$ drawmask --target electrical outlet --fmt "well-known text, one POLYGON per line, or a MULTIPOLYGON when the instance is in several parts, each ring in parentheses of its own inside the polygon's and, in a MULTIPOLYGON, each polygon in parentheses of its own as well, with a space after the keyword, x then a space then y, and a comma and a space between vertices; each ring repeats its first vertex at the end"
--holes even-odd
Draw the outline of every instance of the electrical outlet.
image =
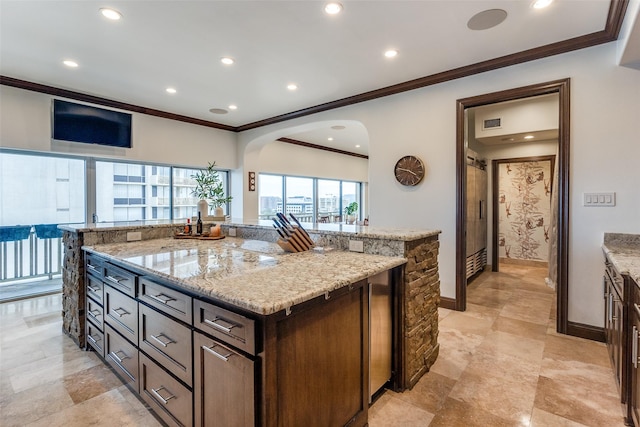
POLYGON ((140 241, 141 239, 141 232, 127 232, 127 241, 140 241))
POLYGON ((349 249, 350 251, 359 252, 364 252, 364 242, 359 240, 351 240, 350 238, 349 243, 349 249))
POLYGON ((228 230, 228 235, 231 237, 236 237, 237 233, 236 234, 237 230, 235 227, 229 227, 228 230))

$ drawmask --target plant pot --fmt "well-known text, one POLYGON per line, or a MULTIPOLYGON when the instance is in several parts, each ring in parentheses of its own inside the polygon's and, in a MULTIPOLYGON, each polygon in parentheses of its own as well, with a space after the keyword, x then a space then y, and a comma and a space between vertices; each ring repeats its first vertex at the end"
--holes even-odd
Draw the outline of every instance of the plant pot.
POLYGON ((224 209, 221 207, 216 207, 214 210, 214 216, 217 217, 223 217, 224 215, 224 209))
POLYGON ((355 221, 355 215, 347 215, 347 216, 346 220, 347 224, 353 224, 355 221))

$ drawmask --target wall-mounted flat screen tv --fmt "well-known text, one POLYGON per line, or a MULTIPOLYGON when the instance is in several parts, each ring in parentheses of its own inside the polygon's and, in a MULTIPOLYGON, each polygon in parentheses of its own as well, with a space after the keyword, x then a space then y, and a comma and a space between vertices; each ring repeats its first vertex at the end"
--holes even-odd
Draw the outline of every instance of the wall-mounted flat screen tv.
POLYGON ((52 136, 54 140, 96 144, 118 147, 131 148, 131 126, 132 118, 130 114, 54 99, 52 109, 52 136))

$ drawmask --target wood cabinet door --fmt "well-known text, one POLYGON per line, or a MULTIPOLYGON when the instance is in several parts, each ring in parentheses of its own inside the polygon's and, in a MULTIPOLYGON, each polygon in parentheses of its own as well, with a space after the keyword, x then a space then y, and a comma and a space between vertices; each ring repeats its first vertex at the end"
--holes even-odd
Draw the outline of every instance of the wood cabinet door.
POLYGON ((211 427, 219 426, 224 427, 228 426, 245 427, 255 426, 255 386, 254 365, 253 361, 219 342, 200 333, 194 332, 194 369, 195 373, 194 390, 195 425, 211 427))
POLYGON ((631 376, 631 414, 633 421, 636 426, 640 426, 640 367, 638 363, 640 330, 640 313, 638 304, 634 304, 633 310, 631 311, 632 323, 631 340, 632 338, 632 353, 631 376))

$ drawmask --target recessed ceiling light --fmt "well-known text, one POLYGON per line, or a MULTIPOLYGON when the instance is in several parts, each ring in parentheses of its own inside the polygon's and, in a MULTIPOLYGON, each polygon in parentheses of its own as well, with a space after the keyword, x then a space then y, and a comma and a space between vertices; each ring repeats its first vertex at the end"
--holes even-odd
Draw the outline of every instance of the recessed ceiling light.
POLYGON ((118 11, 114 9, 108 8, 100 8, 99 10, 104 17, 111 20, 119 20, 122 18, 122 14, 118 11))
POLYGON ((472 30, 486 30, 494 27, 498 25, 504 21, 507 16, 507 11, 500 9, 490 9, 478 13, 471 17, 467 23, 467 27, 472 30))
POLYGON ((333 141, 333 137, 328 137, 327 140, 329 141, 333 141))
POLYGON ((358 144, 354 146, 356 147, 354 148, 359 148, 362 146, 358 144))
POLYGON ((532 135, 528 135, 524 136, 524 139, 532 139, 535 137, 532 135))
POLYGON ((220 108, 213 108, 208 111, 214 114, 227 114, 228 112, 227 110, 220 108))
POLYGON ((177 91, 176 89, 172 87, 168 87, 167 89, 166 87, 166 92, 170 94, 174 94, 178 92, 177 91))
POLYGON ((551 4, 553 0, 534 0, 531 5, 532 8, 536 9, 540 9, 545 8, 551 4))
POLYGON ((231 110, 236 110, 238 107, 236 105, 232 104, 227 107, 231 110))
POLYGON ((324 10, 327 14, 333 15, 337 14, 341 12, 343 8, 342 4, 341 4, 337 2, 332 2, 325 5, 324 10))
POLYGON ((291 91, 294 91, 298 89, 298 86, 295 84, 292 83, 287 85, 287 89, 291 91))
POLYGON ((330 127, 332 128, 330 129, 339 130, 344 130, 346 127, 342 125, 335 125, 330 127))
POLYGON ((226 65, 231 65, 235 62, 233 58, 227 57, 222 57, 221 60, 222 63, 226 65))
POLYGON ((78 67, 78 63, 72 60, 65 60, 64 59, 63 64, 67 66, 67 67, 74 68, 78 67))
POLYGON ((397 56, 398 55, 398 51, 394 49, 389 50, 385 51, 384 56, 388 58, 392 58, 397 56))

